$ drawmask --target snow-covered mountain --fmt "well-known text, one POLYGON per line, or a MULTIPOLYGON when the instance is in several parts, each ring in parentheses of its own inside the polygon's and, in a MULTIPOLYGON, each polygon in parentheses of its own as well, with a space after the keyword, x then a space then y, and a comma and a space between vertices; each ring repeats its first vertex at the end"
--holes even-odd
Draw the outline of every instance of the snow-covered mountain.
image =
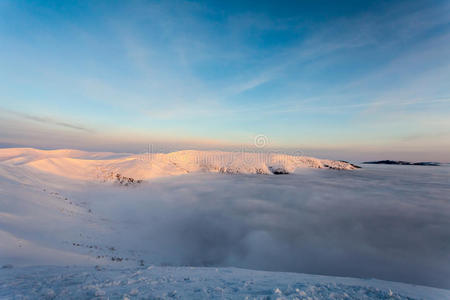
MULTIPOLYGON (((368 171, 333 171, 328 169, 351 170, 357 167, 345 162, 276 154, 186 151, 163 154, 96 153, 73 150, 0 149, 0 299, 42 298, 51 299, 89 298, 108 299, 162 298, 297 299, 450 299, 450 290, 387 281, 311 275, 295 273, 257 271, 225 267, 237 266, 270 270, 287 270, 298 264, 300 270, 313 270, 317 264, 320 274, 345 274, 352 268, 350 260, 368 261, 367 270, 358 265, 356 276, 371 274, 378 278, 402 267, 413 271, 421 269, 423 276, 417 275, 420 284, 433 274, 432 282, 445 286, 447 270, 442 251, 447 231, 441 225, 438 212, 444 213, 438 191, 429 197, 426 208, 417 201, 424 197, 419 191, 397 202, 388 198, 402 183, 380 190, 379 185, 390 181, 378 174, 360 173, 368 171), (403 253, 397 244, 408 246, 415 238, 395 231, 409 219, 411 211, 433 216, 433 233, 421 238, 423 250, 432 255, 420 262, 422 248, 409 250, 409 262, 419 261, 412 268, 403 261, 396 262, 394 253, 385 257, 384 245, 403 253), (389 212, 406 202, 415 208, 405 209, 405 218, 399 211, 392 220, 389 212), (390 235, 376 221, 377 217, 394 225, 388 228, 390 235), (270 174, 266 176, 226 176, 230 174, 270 174), (348 219, 361 226, 356 229, 348 228, 348 219), (295 174, 288 176, 270 175, 287 172, 295 174), (376 231, 383 236, 379 244, 376 231), (366 238, 368 231, 372 234, 369 242, 366 238), (346 190, 345 197, 340 195, 341 190, 346 190), (109 180, 123 184, 108 184, 109 180), (368 184, 374 188, 365 191, 368 184), (222 266, 205 268, 200 266, 222 266)), ((410 278, 400 273, 387 280, 410 278)), ((442 180, 436 173, 432 180, 438 181, 442 180)), ((417 171, 431 172, 431 167, 417 171)), ((418 216, 413 222, 421 222, 418 216)))
POLYGON ((174 152, 166 154, 160 153, 153 153, 136 155, 107 153, 86 152, 77 150, 41 150, 26 148, 12 148, 10 149, 0 149, 0 161, 4 164, 17 166, 23 165, 52 174, 70 178, 91 180, 96 179, 116 179, 117 175, 138 180, 191 173, 206 172, 234 174, 283 174, 292 173, 301 168, 319 168, 345 170, 352 170, 358 168, 347 162, 313 158, 314 157, 296 156, 283 154, 207 151, 197 151, 191 150, 174 152))

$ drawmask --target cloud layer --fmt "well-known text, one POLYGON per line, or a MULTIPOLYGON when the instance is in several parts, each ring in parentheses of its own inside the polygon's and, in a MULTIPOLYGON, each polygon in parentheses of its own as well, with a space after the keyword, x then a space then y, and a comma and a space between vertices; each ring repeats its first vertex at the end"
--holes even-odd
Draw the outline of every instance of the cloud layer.
POLYGON ((371 166, 361 170, 350 172, 308 170, 301 174, 286 176, 181 176, 176 179, 158 180, 132 190, 97 190, 94 211, 102 211, 116 222, 127 224, 126 231, 118 233, 118 240, 132 249, 143 251, 146 262, 176 265, 219 266, 236 266, 259 269, 375 278, 450 288, 449 244, 450 232, 448 199, 449 191, 446 182, 447 167, 436 168, 371 166), (425 184, 422 178, 431 178, 425 184))

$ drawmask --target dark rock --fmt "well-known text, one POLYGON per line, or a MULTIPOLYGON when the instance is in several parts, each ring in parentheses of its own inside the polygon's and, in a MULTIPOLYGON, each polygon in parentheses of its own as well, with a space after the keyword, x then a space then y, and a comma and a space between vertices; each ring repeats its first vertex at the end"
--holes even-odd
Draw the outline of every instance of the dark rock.
POLYGON ((377 164, 396 165, 411 165, 430 166, 440 166, 440 163, 434 162, 419 162, 413 163, 406 161, 400 161, 386 160, 382 160, 380 161, 376 161, 362 162, 365 164, 377 164))
POLYGON ((2 269, 9 269, 13 268, 13 265, 11 264, 6 264, 2 266, 2 269))
POLYGON ((273 167, 269 167, 269 170, 275 175, 282 175, 289 174, 289 172, 285 169, 281 167, 276 167, 278 168, 273 167))

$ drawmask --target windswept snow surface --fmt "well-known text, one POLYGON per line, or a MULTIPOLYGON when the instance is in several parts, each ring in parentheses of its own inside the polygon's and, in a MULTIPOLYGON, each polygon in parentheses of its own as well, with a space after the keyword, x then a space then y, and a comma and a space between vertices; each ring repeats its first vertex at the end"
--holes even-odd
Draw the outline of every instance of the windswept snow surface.
POLYGON ((369 298, 393 298, 442 299, 449 298, 449 291, 397 283, 333 277, 317 277, 312 275, 260 272, 226 268, 230 266, 253 269, 382 279, 450 289, 450 201, 449 166, 419 168, 412 166, 388 166, 372 165, 355 171, 348 163, 290 156, 186 151, 142 157, 128 154, 94 153, 72 150, 1 149, 0 157, 0 266, 13 265, 0 270, 0 298, 42 297, 81 298, 95 296, 117 298, 127 297, 200 298, 285 297, 289 298, 315 296, 322 298, 369 298), (293 174, 280 176, 259 174, 272 174, 270 168, 283 168, 293 174), (37 265, 77 265, 69 268, 41 267, 37 265), (195 269, 175 266, 213 267, 195 269), (146 179, 136 185, 138 179, 146 179))
POLYGON ((59 299, 306 299, 437 299, 441 300, 450 299, 450 292, 446 290, 371 279, 361 279, 338 277, 318 276, 302 274, 259 271, 231 268, 164 267, 151 266, 144 268, 125 268, 120 269, 108 267, 32 267, 0 270, 0 298, 59 299))

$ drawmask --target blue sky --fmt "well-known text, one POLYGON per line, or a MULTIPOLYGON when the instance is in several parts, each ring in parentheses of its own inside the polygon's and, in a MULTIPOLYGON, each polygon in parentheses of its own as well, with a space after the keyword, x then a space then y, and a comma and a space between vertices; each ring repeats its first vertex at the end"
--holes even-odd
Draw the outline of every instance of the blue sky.
POLYGON ((58 147, 121 151, 138 151, 149 143, 179 148, 224 148, 252 144, 255 136, 262 134, 268 137, 268 147, 302 149, 311 154, 339 153, 346 157, 363 153, 368 157, 404 156, 420 159, 450 160, 450 5, 448 1, 228 1, 206 2, 160 1, 6 1, 0 3, 0 144, 54 148, 58 147))

